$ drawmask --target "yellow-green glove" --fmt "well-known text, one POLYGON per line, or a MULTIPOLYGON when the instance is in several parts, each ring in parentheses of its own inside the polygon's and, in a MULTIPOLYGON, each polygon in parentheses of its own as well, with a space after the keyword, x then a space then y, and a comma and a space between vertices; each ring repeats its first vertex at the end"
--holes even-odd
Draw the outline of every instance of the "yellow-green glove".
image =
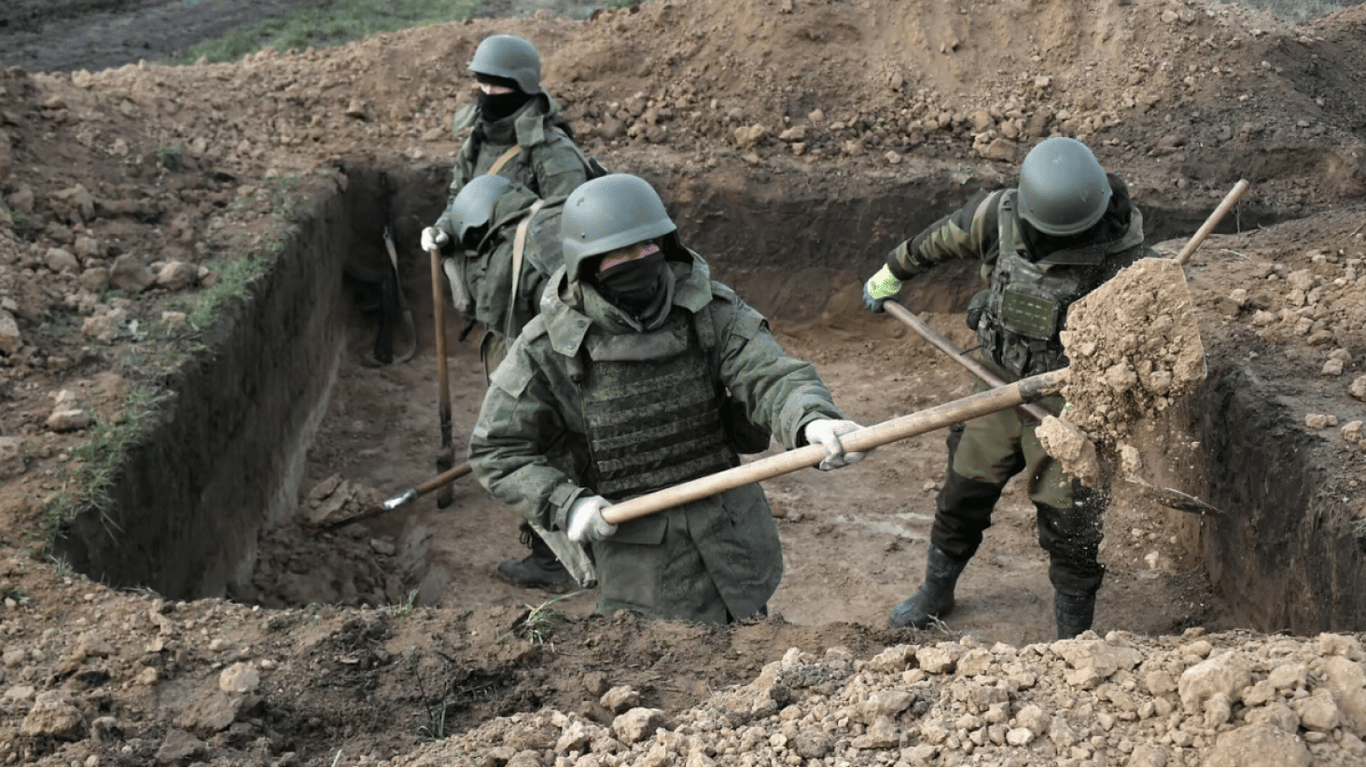
POLYGON ((903 283, 891 273, 889 266, 885 265, 863 285, 863 297, 865 304, 872 313, 880 313, 884 312, 883 303, 888 299, 898 300, 903 283))

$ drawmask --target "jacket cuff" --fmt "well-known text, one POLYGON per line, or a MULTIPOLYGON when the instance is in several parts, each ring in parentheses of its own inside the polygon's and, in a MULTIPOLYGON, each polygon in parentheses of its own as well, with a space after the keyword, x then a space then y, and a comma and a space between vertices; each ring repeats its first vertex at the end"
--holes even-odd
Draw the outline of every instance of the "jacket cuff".
POLYGON ((579 498, 586 493, 586 489, 570 483, 561 483, 551 493, 548 500, 549 506, 548 512, 547 529, 552 530, 568 530, 568 514, 570 506, 579 498))

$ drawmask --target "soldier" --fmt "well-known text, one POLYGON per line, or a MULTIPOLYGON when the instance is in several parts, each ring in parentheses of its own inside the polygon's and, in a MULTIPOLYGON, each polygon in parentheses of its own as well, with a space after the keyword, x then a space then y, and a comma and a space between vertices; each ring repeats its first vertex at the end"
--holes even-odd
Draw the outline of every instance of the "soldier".
MULTIPOLYGON (((485 175, 502 177, 517 182, 533 196, 549 202, 559 202, 589 177, 590 163, 577 146, 568 123, 555 100, 541 87, 541 60, 532 43, 515 35, 497 34, 482 39, 469 64, 480 91, 478 99, 462 108, 453 119, 456 133, 473 126, 454 162, 447 209, 434 225, 423 230, 420 243, 425 252, 436 250, 443 254, 442 268, 450 283, 455 306, 466 318, 467 326, 484 318, 469 313, 469 306, 478 307, 466 290, 481 278, 463 274, 468 260, 452 256, 452 236, 458 226, 452 217, 458 195, 472 180, 485 175)), ((508 560, 498 566, 499 575, 517 586, 555 588, 567 587, 571 576, 530 526, 521 525, 521 540, 531 548, 531 554, 522 561, 508 560)), ((506 329, 501 325, 486 325, 488 331, 480 347, 487 373, 492 371, 505 348, 506 329)), ((500 298, 503 283, 490 280, 500 298)), ((533 314, 536 306, 534 298, 530 304, 533 314)))
MULTIPOLYGON (((1035 146, 1023 161, 1017 188, 980 193, 958 210, 891 250, 883 267, 864 284, 864 302, 873 313, 883 312, 883 301, 898 298, 903 282, 949 259, 978 258, 986 287, 968 304, 967 323, 979 335, 981 363, 1006 382, 1067 366, 1059 334, 1071 304, 1138 259, 1154 254, 1144 241, 1142 218, 1123 181, 1105 171, 1085 143, 1057 136, 1035 146)), ((1036 507, 1039 542, 1050 555, 1049 578, 1055 589, 1054 609, 1058 638, 1071 638, 1090 628, 1104 569, 1097 556, 1102 536, 1103 494, 1080 485, 1044 452, 1035 433, 1038 422, 1017 411, 1001 411, 950 428, 947 478, 938 497, 924 584, 890 613, 890 626, 923 628, 953 611, 956 580, 978 548, 1004 486, 1013 475, 1026 470, 1030 497, 1036 507)), ((1064 405, 1057 396, 1041 403, 1056 412, 1064 405)))
POLYGON ((756 483, 615 526, 604 521, 602 510, 610 504, 736 466, 739 453, 756 449, 738 444, 742 428, 759 426, 791 448, 816 441, 829 451, 820 468, 831 469, 862 459, 864 453, 844 452, 838 437, 860 427, 842 417, 811 366, 784 353, 771 334, 764 318, 723 285, 712 281, 706 261, 680 244, 675 228, 654 188, 638 177, 615 173, 589 182, 571 194, 561 218, 564 266, 551 277, 539 315, 528 324, 493 377, 470 442, 470 459, 475 476, 490 492, 511 504, 526 518, 590 547, 597 568, 599 613, 629 608, 650 616, 721 624, 763 614, 782 576, 781 544, 763 491, 756 483), (547 459, 562 444, 577 460, 567 467, 547 459))

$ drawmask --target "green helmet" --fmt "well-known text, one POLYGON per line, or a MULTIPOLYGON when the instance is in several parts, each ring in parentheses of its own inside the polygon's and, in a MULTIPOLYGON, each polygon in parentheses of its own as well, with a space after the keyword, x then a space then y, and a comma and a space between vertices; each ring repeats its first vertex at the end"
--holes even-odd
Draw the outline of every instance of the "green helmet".
POLYGON ((454 239, 459 244, 463 244, 466 234, 471 230, 488 224, 491 220, 496 202, 511 183, 506 177, 492 174, 481 174, 473 178, 463 186, 452 201, 448 210, 454 230, 454 239))
POLYGON ((1107 175, 1090 149, 1083 143, 1072 138, 1054 137, 1041 142, 1030 151, 1022 164, 1018 189, 1019 214, 1033 227, 1047 234, 1062 236, 1079 234, 1098 222, 1107 209, 1112 192, 1107 175))
POLYGON ((578 278, 587 261, 610 251, 675 232, 677 228, 669 216, 658 194, 648 182, 630 174, 611 174, 588 181, 576 188, 566 200, 561 221, 561 232, 564 262, 571 280, 578 278))
POLYGON ((514 80, 524 94, 540 94, 541 62, 536 48, 528 41, 518 36, 506 34, 496 34, 485 38, 480 42, 469 64, 470 72, 514 80))

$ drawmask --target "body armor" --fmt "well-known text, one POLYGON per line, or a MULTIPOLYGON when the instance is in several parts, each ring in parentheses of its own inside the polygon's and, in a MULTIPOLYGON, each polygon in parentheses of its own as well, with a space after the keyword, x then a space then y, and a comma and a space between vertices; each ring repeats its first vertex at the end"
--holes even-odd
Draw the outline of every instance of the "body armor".
POLYGON ((982 305, 974 326, 984 351, 990 359, 1017 377, 1024 377, 1062 368, 1068 364, 1059 335, 1065 324, 1068 306, 1098 286, 1111 275, 1103 267, 1108 255, 1103 244, 1059 251, 1033 262, 1026 255, 1018 229, 1015 194, 1011 191, 1001 195, 998 214, 1000 251, 987 276, 988 286, 985 301, 973 302, 982 305))
POLYGON ((584 344, 592 363, 587 369, 581 396, 592 463, 592 487, 599 494, 615 501, 661 489, 738 465, 738 456, 726 437, 713 376, 706 354, 693 330, 689 312, 676 310, 664 326, 655 331, 617 335, 591 330, 584 344))

